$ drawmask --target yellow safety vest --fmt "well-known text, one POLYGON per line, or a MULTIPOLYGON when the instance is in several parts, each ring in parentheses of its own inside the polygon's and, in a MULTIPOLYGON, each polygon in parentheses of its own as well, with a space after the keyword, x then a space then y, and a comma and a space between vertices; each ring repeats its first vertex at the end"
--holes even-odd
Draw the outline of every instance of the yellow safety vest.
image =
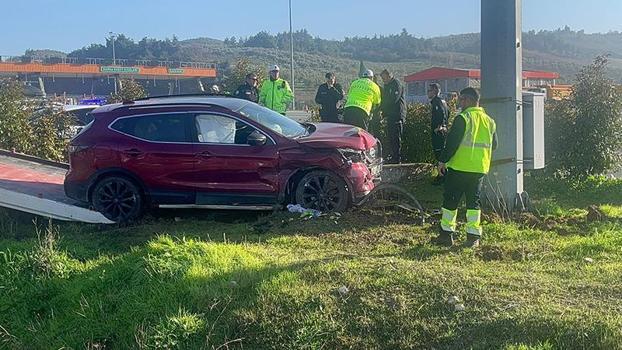
POLYGON ((293 93, 287 81, 280 79, 273 81, 268 78, 262 84, 260 90, 259 103, 268 108, 280 113, 285 113, 288 105, 293 100, 293 93))
POLYGON ((482 107, 472 107, 465 110, 458 116, 464 119, 466 126, 464 135, 461 143, 453 157, 447 162, 447 167, 458 171, 487 174, 489 172, 492 156, 492 152, 493 136, 496 131, 496 125, 493 119, 488 116, 482 107))
POLYGON ((379 105, 381 101, 381 93, 378 85, 370 79, 366 78, 361 78, 353 81, 349 89, 349 90, 345 107, 349 107, 354 106, 364 110, 369 115, 372 109, 373 105, 379 105))

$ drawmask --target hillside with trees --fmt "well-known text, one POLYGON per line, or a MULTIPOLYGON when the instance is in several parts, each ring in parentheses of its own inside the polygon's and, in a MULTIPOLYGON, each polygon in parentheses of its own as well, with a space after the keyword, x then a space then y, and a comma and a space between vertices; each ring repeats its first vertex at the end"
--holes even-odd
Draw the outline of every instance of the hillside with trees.
MULTIPOLYGON (((376 70, 387 68, 393 71, 396 76, 403 76, 431 66, 441 66, 465 68, 479 68, 480 34, 473 33, 430 38, 421 38, 404 30, 400 34, 368 37, 351 37, 340 40, 328 40, 313 36, 305 29, 294 32, 294 44, 297 72, 296 83, 299 93, 311 95, 317 84, 323 80, 324 73, 329 70, 336 72, 340 80, 346 83, 354 78, 358 71, 359 61, 364 61, 369 68, 376 70)), ((246 38, 232 37, 221 40, 206 38, 179 40, 175 37, 163 40, 146 38, 136 41, 124 35, 116 37, 115 46, 117 58, 133 60, 188 61, 210 62, 217 65, 224 81, 240 58, 247 58, 257 66, 264 67, 275 63, 281 65, 285 76, 289 76, 289 55, 290 37, 288 32, 276 33, 261 32, 246 38)), ((622 82, 622 33, 590 34, 565 27, 557 30, 532 31, 524 33, 524 69, 557 71, 562 75, 561 81, 571 81, 580 68, 588 64, 598 55, 609 55, 609 76, 617 82, 622 82)), ((111 57, 112 43, 109 38, 104 44, 92 44, 69 53, 68 57, 83 58, 111 57)), ((48 50, 29 50, 28 55, 43 56, 48 50)))

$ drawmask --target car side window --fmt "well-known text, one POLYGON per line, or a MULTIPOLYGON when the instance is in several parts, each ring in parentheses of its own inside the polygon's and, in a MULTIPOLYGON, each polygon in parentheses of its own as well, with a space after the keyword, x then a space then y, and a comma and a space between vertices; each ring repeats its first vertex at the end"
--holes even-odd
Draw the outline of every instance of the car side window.
POLYGON ((118 120, 112 124, 111 128, 120 132, 145 140, 157 142, 190 142, 191 138, 188 131, 187 124, 188 115, 184 114, 158 114, 156 115, 151 115, 123 118, 118 120))
POLYGON ((201 114, 196 116, 196 125, 198 142, 203 143, 228 144, 235 145, 248 145, 248 136, 256 129, 251 126, 233 118, 220 115, 208 114, 201 114))

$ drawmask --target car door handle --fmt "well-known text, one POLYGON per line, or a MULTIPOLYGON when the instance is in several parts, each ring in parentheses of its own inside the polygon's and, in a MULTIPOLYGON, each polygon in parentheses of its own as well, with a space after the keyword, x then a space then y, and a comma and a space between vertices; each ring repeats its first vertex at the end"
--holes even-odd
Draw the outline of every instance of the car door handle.
POLYGON ((195 154, 199 157, 205 158, 209 158, 213 156, 208 152, 206 151, 202 152, 195 154))
POLYGON ((134 148, 132 149, 125 150, 122 152, 130 156, 135 157, 140 155, 144 153, 139 150, 134 148))

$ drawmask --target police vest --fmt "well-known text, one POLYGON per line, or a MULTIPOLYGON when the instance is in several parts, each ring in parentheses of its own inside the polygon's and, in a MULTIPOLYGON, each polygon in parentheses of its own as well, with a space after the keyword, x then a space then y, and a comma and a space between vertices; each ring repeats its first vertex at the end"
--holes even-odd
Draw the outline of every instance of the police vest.
POLYGON ((493 135, 496 131, 496 125, 493 119, 488 116, 483 108, 479 107, 472 107, 463 111, 458 117, 462 117, 465 121, 466 126, 464 135, 461 143, 454 155, 447 164, 447 167, 458 171, 487 174, 490 169, 492 154, 493 135))
POLYGON ((259 101, 261 105, 280 113, 284 113, 287 109, 287 105, 292 101, 293 97, 292 91, 288 83, 282 79, 278 79, 274 81, 267 79, 261 85, 259 101))
POLYGON ((345 107, 349 107, 353 106, 364 110, 369 115, 373 106, 381 103, 381 94, 379 86, 371 80, 366 78, 362 78, 354 81, 351 85, 349 90, 345 107))

